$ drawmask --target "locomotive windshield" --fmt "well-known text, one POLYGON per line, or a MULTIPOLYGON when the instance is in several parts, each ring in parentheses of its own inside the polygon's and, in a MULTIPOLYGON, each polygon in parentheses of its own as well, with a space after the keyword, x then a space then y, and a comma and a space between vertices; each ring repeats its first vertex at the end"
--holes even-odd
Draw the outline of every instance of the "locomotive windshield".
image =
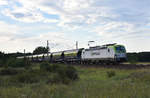
POLYGON ((124 46, 119 46, 119 45, 115 47, 116 51, 116 52, 121 53, 125 53, 126 51, 124 46))

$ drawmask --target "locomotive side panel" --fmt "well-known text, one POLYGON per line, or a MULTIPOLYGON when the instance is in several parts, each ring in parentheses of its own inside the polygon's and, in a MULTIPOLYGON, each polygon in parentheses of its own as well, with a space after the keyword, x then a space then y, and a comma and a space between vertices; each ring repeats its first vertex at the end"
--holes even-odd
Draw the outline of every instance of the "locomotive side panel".
POLYGON ((91 50, 93 49, 84 50, 82 53, 82 60, 113 60, 114 58, 114 50, 111 48, 104 48, 102 49, 97 49, 91 50))

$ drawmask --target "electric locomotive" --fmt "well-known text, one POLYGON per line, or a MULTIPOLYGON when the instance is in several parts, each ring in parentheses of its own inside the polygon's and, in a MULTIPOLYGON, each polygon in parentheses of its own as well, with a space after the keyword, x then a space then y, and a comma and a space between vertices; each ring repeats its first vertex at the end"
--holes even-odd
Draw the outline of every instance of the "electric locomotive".
MULTIPOLYGON (((33 61, 48 61, 54 63, 60 62, 63 63, 61 62, 70 63, 105 63, 103 62, 108 63, 113 63, 117 62, 119 63, 123 62, 127 60, 126 51, 125 47, 123 45, 113 44, 106 44, 106 45, 91 47, 90 47, 87 49, 82 48, 80 49, 67 50, 63 51, 49 53, 47 54, 43 54, 27 56, 26 57, 33 61)), ((17 57, 20 58, 24 58, 22 57, 17 57)))
POLYGON ((122 62, 126 61, 127 58, 126 53, 125 47, 122 45, 112 44, 108 44, 106 45, 91 47, 88 49, 84 49, 82 52, 82 61, 84 62, 88 62, 101 63, 105 62, 108 63, 113 62, 111 63, 116 62, 122 62))

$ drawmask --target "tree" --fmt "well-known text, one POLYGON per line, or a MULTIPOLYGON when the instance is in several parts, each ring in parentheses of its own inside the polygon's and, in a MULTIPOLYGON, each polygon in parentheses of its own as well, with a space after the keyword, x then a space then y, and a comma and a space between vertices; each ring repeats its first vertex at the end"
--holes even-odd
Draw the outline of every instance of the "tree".
POLYGON ((48 48, 40 46, 36 48, 33 52, 33 54, 37 54, 46 53, 48 52, 48 48))
POLYGON ((4 52, 3 54, 0 50, 0 59, 2 59, 4 54, 4 52))
POLYGON ((145 62, 150 62, 150 52, 141 52, 137 53, 127 53, 127 57, 129 62, 132 61, 145 62))

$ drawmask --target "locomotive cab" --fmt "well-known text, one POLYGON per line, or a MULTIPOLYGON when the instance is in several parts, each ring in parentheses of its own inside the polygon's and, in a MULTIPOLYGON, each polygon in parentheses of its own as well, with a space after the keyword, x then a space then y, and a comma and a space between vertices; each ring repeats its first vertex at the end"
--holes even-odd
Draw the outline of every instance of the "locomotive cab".
POLYGON ((123 62, 127 60, 126 51, 125 47, 122 45, 116 45, 114 46, 115 54, 115 60, 118 62, 123 62))

